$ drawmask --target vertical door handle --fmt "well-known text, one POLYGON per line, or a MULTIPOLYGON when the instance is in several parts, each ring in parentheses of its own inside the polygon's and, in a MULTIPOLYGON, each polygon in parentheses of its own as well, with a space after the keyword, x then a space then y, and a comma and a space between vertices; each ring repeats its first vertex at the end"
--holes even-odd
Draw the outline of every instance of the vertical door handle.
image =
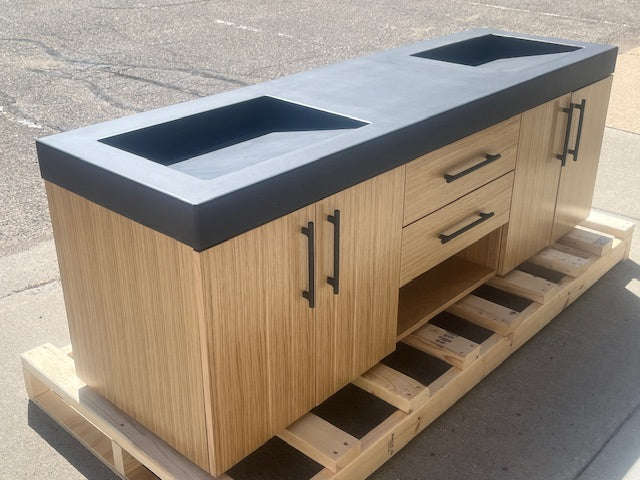
POLYGON ((314 226, 313 222, 308 222, 307 227, 302 227, 301 233, 307 236, 308 242, 308 288, 310 289, 302 292, 303 297, 308 300, 310 309, 315 307, 315 260, 314 237, 314 226))
POLYGON ((582 99, 581 104, 572 104, 573 107, 580 110, 580 114, 579 118, 577 135, 574 149, 567 151, 573 156, 573 160, 576 161, 578 160, 578 155, 581 138, 585 111, 586 103, 586 99, 582 99))
POLYGON ((569 153, 569 140, 573 116, 574 104, 571 102, 568 108, 562 108, 562 112, 567 113, 568 117, 566 127, 562 154, 556 154, 556 158, 562 161, 562 168, 566 165, 567 154, 569 153))
POLYGON ((333 277, 327 277, 327 283, 333 287, 333 294, 339 294, 340 261, 340 210, 334 210, 333 215, 327 215, 327 221, 333 224, 334 230, 333 253, 334 254, 333 261, 333 277))

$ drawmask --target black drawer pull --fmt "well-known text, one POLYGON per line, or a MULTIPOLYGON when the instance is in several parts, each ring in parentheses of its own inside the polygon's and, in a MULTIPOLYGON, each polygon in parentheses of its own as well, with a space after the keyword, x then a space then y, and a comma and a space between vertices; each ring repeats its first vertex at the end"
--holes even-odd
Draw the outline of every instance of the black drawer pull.
POLYGON ((494 212, 484 213, 479 211, 478 215, 481 217, 471 223, 450 234, 440 234, 439 237, 442 244, 444 244, 454 239, 460 235, 468 231, 478 225, 484 222, 490 218, 494 216, 494 212))
POLYGON ((446 183, 450 183, 471 173, 497 160, 501 158, 501 154, 485 154, 485 160, 470 167, 458 173, 454 174, 445 174, 444 177, 446 183))
POLYGON ((567 113, 568 117, 566 127, 562 154, 556 154, 556 158, 560 160, 563 167, 566 165, 567 154, 569 153, 569 140, 570 134, 573 115, 574 106, 571 102, 568 108, 562 108, 562 112, 567 113))
POLYGON ((340 261, 340 210, 334 210, 334 215, 327 215, 327 221, 333 224, 334 230, 334 234, 333 251, 334 255, 333 262, 333 277, 327 277, 327 283, 333 287, 333 294, 339 294, 340 261))
POLYGON ((574 161, 578 161, 578 155, 581 138, 585 111, 586 103, 586 99, 582 99, 581 104, 572 104, 574 108, 580 110, 580 114, 578 124, 578 128, 575 145, 574 149, 568 151, 568 153, 572 155, 574 161))
POLYGON ((302 227, 301 231, 308 239, 308 280, 309 290, 303 291, 302 296, 308 300, 310 309, 315 307, 315 261, 314 238, 314 226, 313 222, 308 222, 307 227, 302 227))

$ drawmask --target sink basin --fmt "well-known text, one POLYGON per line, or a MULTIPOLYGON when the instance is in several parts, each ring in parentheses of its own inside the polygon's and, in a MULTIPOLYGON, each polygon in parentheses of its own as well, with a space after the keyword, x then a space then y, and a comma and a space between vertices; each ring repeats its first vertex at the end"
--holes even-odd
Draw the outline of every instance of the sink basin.
POLYGON ((368 123, 345 116, 267 96, 263 96, 144 128, 98 140, 103 143, 202 179, 210 179, 304 147, 342 133, 346 130, 362 127, 368 123))
POLYGON ((545 55, 570 52, 577 50, 582 47, 498 35, 488 34, 413 54, 412 56, 471 66, 478 66, 497 60, 522 57, 545 55))

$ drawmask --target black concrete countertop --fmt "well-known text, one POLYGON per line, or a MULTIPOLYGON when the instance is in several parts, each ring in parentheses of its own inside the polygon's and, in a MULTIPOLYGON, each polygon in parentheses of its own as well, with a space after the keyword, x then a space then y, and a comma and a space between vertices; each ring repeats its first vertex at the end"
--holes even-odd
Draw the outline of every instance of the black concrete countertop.
POLYGON ((600 80, 614 71, 617 47, 480 29, 443 37, 355 59, 244 88, 46 137, 36 141, 42 178, 193 247, 200 251, 404 163, 417 157, 558 96, 600 80))

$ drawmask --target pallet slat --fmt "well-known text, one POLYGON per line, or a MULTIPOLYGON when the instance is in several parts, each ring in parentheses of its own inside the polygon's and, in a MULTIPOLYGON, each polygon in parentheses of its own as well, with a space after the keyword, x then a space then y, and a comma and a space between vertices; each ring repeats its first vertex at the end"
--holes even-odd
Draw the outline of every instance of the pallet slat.
POLYGON ((520 314, 516 311, 490 301, 472 294, 465 297, 455 304, 450 307, 447 311, 470 322, 493 331, 501 335, 506 335, 514 329, 517 325, 517 321, 520 314))
POLYGON ((464 369, 476 360, 480 353, 480 345, 472 341, 431 324, 428 324, 407 337, 403 338, 403 342, 415 348, 442 360, 460 369, 464 369))
POLYGON ((558 243, 598 256, 602 256, 612 249, 613 241, 613 236, 596 232, 593 230, 579 226, 557 241, 558 243))
POLYGON ((526 272, 516 269, 504 276, 496 276, 489 281, 488 285, 533 301, 539 303, 545 303, 554 295, 558 285, 554 283, 526 272))
POLYGON ((591 210, 589 217, 580 224, 580 225, 605 234, 611 235, 620 239, 625 240, 630 239, 633 234, 635 224, 629 220, 594 210, 591 210))
POLYGON ((549 247, 529 259, 530 263, 554 270, 561 273, 575 277, 579 276, 587 270, 592 261, 589 259, 549 247))
POLYGON ((392 368, 380 363, 375 366, 354 380, 353 384, 374 395, 406 413, 410 413, 418 406, 423 404, 430 395, 430 389, 419 382, 408 376, 392 368))
POLYGON ((335 472, 358 456, 360 452, 360 441, 327 421, 311 413, 308 413, 278 434, 280 438, 298 450, 330 470, 335 472))

